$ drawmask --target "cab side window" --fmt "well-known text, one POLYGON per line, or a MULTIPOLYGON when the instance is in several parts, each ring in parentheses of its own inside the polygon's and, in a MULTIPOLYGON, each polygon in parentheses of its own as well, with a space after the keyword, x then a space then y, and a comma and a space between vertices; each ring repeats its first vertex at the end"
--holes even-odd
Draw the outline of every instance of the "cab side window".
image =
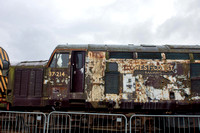
POLYGON ((68 68, 69 60, 69 53, 55 53, 51 63, 50 66, 52 68, 68 68))

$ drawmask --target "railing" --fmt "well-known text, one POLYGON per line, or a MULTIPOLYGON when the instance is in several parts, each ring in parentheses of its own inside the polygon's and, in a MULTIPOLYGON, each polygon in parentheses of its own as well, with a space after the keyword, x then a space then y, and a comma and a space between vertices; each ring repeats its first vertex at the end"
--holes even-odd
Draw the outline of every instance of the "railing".
POLYGON ((200 133, 200 116, 196 115, 132 115, 130 119, 130 126, 129 124, 130 129, 130 133, 146 132, 159 133, 197 133, 195 132, 200 133))
POLYGON ((44 113, 30 112, 24 112, 6 111, 0 111, 0 132, 3 133, 45 133, 46 129, 46 116, 44 113))
POLYGON ((61 132, 84 133, 93 133, 100 132, 98 133, 108 132, 112 132, 127 133, 127 119, 125 115, 119 114, 115 114, 95 113, 88 113, 82 112, 84 113, 78 112, 53 112, 48 115, 47 129, 47 133, 61 132))
POLYGON ((127 121, 127 117, 125 115, 121 114, 97 113, 73 112, 57 112, 57 111, 47 114, 48 120, 44 113, 34 112, 26 112, 4 111, 0 111, 0 132, 3 133, 115 133, 128 133, 126 132, 135 133, 144 133, 148 132, 153 133, 200 133, 200 115, 137 115, 133 115, 129 117, 129 121, 127 121))

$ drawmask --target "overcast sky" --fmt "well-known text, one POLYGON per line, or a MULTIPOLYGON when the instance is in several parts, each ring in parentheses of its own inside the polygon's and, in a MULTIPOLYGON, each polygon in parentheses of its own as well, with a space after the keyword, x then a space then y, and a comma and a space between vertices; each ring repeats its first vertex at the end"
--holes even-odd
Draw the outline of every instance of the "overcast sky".
POLYGON ((48 60, 55 47, 59 44, 73 43, 74 44, 130 44, 194 44, 192 45, 200 44, 200 0, 98 0, 100 1, 92 0, 0 0, 0 46, 6 50, 9 55, 11 61, 40 60, 48 60))

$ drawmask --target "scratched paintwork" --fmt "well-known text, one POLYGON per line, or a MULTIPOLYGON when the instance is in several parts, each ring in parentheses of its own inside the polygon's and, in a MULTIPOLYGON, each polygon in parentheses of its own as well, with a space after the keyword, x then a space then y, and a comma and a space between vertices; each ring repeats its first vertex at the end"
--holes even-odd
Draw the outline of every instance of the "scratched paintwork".
MULTIPOLYGON (((184 101, 189 99, 184 95, 190 95, 191 93, 191 87, 188 79, 190 79, 190 69, 189 65, 191 60, 166 60, 164 52, 162 55, 162 59, 158 60, 130 59, 105 59, 106 52, 97 52, 89 51, 88 53, 86 67, 86 80, 90 80, 90 84, 86 83, 86 92, 88 96, 87 99, 88 102, 101 101, 109 101, 111 100, 116 102, 115 108, 118 108, 121 100, 138 102, 141 103, 151 102, 170 101, 170 92, 173 92, 175 97, 174 100, 184 101), (118 70, 124 79, 120 80, 120 88, 119 94, 105 94, 105 84, 103 78, 105 75, 106 66, 104 64, 108 62, 114 62, 118 64, 118 70), (104 55, 100 58, 93 55, 99 55, 104 55)), ((190 99, 194 99, 191 95, 190 99)))

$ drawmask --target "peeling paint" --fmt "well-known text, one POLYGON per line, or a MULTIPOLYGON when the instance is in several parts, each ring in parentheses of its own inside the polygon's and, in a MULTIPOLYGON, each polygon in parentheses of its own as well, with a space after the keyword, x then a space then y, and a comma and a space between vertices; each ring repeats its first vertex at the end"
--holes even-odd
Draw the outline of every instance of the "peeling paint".
POLYGON ((103 52, 93 51, 95 52, 89 51, 86 57, 85 77, 86 82, 85 87, 87 97, 87 101, 95 101, 104 100, 105 95, 104 94, 104 88, 105 80, 104 82, 105 70, 105 52, 103 52))
POLYGON ((123 92, 126 93, 133 93, 135 90, 135 76, 134 78, 133 74, 124 74, 123 77, 123 92))
MULTIPOLYGON (((128 102, 141 105, 152 103, 169 103, 172 102, 179 103, 197 102, 194 100, 200 100, 200 95, 199 91, 200 85, 200 74, 192 77, 191 68, 192 64, 200 64, 200 60, 195 60, 192 54, 194 50, 197 54, 197 50, 189 48, 185 49, 175 46, 159 46, 148 48, 149 47, 135 46, 122 47, 116 46, 101 46, 103 47, 88 45, 74 47, 74 45, 58 46, 52 55, 51 59, 56 52, 65 52, 69 53, 68 67, 64 68, 53 68, 45 65, 51 65, 51 60, 48 63, 45 61, 39 62, 38 67, 42 67, 44 71, 43 84, 43 99, 47 100, 51 99, 52 101, 65 99, 66 101, 72 99, 79 100, 76 95, 85 95, 86 97, 80 99, 82 100, 91 103, 94 108, 102 107, 106 107, 105 102, 115 103, 114 108, 120 108, 124 102, 128 102), (73 76, 73 65, 71 62, 71 54, 75 51, 84 51, 85 55, 85 66, 80 70, 84 76, 84 92, 77 93, 73 92, 72 80, 73 76), (172 60, 166 59, 165 52, 190 53, 190 59, 184 60, 172 60), (161 52, 161 59, 136 59, 138 54, 137 52, 161 52), (113 51, 114 53, 121 52, 132 52, 133 58, 129 59, 121 58, 109 58, 109 53, 113 51), (112 87, 118 90, 115 92, 107 93, 106 88, 108 84, 106 82, 112 81, 115 80, 116 87, 112 87), (106 76, 109 72, 115 76, 110 76, 108 81, 106 76), (100 105, 101 101, 105 105, 100 105), (74 49, 69 49, 68 47, 72 48, 74 49)), ((17 65, 17 67, 29 67, 27 68, 35 67, 34 62, 25 62, 17 65)), ((63 66, 61 60, 59 60, 59 66, 63 66)), ((199 65, 195 68, 198 69, 199 65)), ((46 104, 48 106, 48 100, 46 104)))
POLYGON ((88 91, 88 97, 87 101, 94 101, 103 100, 107 101, 112 100, 118 103, 122 100, 138 102, 142 103, 149 102, 168 101, 171 100, 169 92, 173 92, 175 96, 175 100, 185 100, 185 94, 190 95, 191 89, 190 91, 191 86, 189 85, 188 80, 190 77, 189 60, 165 60, 165 54, 161 53, 163 60, 155 60, 133 59, 105 59, 106 52, 89 51, 88 54, 86 66, 86 76, 90 78, 90 83, 92 87, 91 89, 88 84, 86 86, 88 91), (106 66, 105 65, 106 62, 117 63, 118 67, 118 71, 122 76, 123 80, 120 80, 119 94, 105 94, 105 84, 103 78, 105 75, 106 66))

